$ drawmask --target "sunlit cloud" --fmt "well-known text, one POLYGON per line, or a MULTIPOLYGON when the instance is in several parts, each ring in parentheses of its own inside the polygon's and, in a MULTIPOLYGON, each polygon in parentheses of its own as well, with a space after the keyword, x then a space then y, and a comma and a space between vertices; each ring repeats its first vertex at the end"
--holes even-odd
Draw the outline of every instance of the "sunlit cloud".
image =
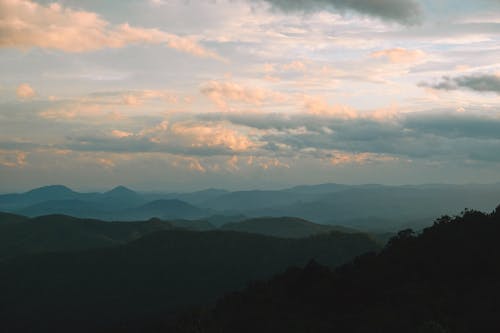
POLYGON ((215 147, 220 146, 228 148, 232 151, 241 152, 246 151, 256 146, 256 144, 247 136, 227 127, 222 124, 201 124, 177 123, 172 125, 171 130, 172 134, 176 136, 177 139, 193 147, 201 147, 205 146, 210 147, 215 147))
POLYGON ((200 91, 221 109, 229 109, 229 102, 239 102, 257 105, 261 105, 267 102, 272 102, 279 103, 287 100, 287 95, 261 88, 249 87, 232 82, 220 81, 211 81, 202 85, 200 91))
POLYGON ((0 0, 0 47, 27 48, 36 47, 50 49, 54 49, 73 53, 94 51, 105 48, 122 48, 128 45, 144 43, 149 44, 164 44, 174 49, 200 57, 223 59, 214 52, 206 49, 191 38, 179 36, 156 29, 149 29, 131 26, 127 23, 114 25, 103 19, 96 13, 68 8, 56 3, 45 6, 29 0, 0 0))
POLYGON ((12 168, 20 168, 24 167, 27 163, 26 159, 28 154, 28 153, 23 151, 9 150, 0 150, 0 165, 5 167, 12 168))
POLYGON ((19 85, 16 90, 16 94, 18 98, 23 100, 30 99, 36 96, 36 92, 29 84, 25 83, 24 83, 20 85, 19 85))
POLYGON ((376 58, 385 58, 389 61, 393 63, 413 63, 420 60, 425 57, 425 53, 420 50, 410 50, 402 48, 393 48, 395 49, 390 49, 378 51, 371 53, 371 57, 376 58))

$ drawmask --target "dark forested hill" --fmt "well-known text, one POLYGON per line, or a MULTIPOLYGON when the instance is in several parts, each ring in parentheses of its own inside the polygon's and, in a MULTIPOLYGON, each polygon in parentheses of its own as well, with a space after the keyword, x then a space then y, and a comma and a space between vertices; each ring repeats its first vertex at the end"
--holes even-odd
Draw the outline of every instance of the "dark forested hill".
POLYGON ((253 233, 285 238, 303 238, 317 234, 326 233, 333 231, 351 232, 358 232, 353 229, 349 229, 345 227, 341 227, 328 225, 323 225, 314 223, 298 218, 289 217, 271 218, 261 217, 263 218, 258 218, 250 219, 239 222, 230 223, 226 224, 221 227, 222 230, 228 230, 253 233))
POLYGON ((22 254, 44 252, 81 250, 120 245, 137 239, 149 233, 161 230, 169 230, 175 228, 170 222, 153 219, 142 222, 109 222, 87 219, 82 219, 61 215, 50 215, 29 219, 22 216, 0 213, 0 261, 22 254))
POLYGON ((173 230, 156 232, 125 245, 78 252, 64 252, 19 256, 0 263, 0 322, 5 332, 91 332, 99 331, 110 332, 111 326, 123 332, 132 325, 146 326, 158 320, 164 320, 169 314, 185 305, 210 303, 225 292, 241 289, 251 280, 268 278, 292 265, 302 266, 312 259, 329 266, 339 265, 362 253, 379 249, 378 245, 369 237, 363 234, 348 234, 337 232, 301 239, 282 239, 253 234, 221 231, 199 232, 173 230))
POLYGON ((214 310, 180 320, 176 332, 187 332, 195 326, 198 332, 357 332, 361 333, 382 332, 439 333, 500 332, 500 244, 497 239, 500 234, 500 207, 492 215, 473 211, 466 211, 456 218, 444 217, 418 235, 409 230, 402 231, 378 254, 366 254, 334 271, 315 262, 311 262, 304 268, 292 268, 268 281, 255 283, 243 292, 229 294, 218 302, 214 310))

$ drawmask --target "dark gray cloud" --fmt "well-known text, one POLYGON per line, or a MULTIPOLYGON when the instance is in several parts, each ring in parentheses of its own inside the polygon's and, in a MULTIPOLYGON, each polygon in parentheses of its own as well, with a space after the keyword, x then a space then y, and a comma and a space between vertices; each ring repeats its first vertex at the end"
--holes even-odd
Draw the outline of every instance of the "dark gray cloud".
POLYGON ((342 119, 331 117, 320 117, 312 115, 255 114, 227 113, 199 115, 206 120, 227 121, 236 125, 249 127, 266 131, 260 140, 266 144, 263 148, 271 153, 288 155, 292 152, 309 151, 316 156, 328 157, 329 152, 336 150, 352 153, 366 153, 383 154, 412 159, 422 158, 444 160, 471 160, 491 162, 500 161, 500 118, 487 116, 460 114, 452 112, 435 111, 437 112, 404 114, 387 121, 378 121, 370 118, 342 119), (290 148, 283 150, 283 146, 290 148))
POLYGON ((480 75, 470 75, 457 77, 451 78, 453 77, 444 76, 441 81, 436 82, 432 84, 426 83, 420 83, 420 86, 426 87, 430 87, 434 89, 443 90, 454 90, 465 89, 480 92, 492 92, 500 94, 500 77, 495 75, 489 74, 484 74, 480 75))
POLYGON ((386 20, 391 20, 406 24, 412 24, 417 23, 420 19, 421 13, 421 9, 417 1, 413 0, 258 0, 268 2, 275 8, 279 9, 286 12, 295 12, 299 11, 306 12, 313 12, 323 10, 330 10, 334 9, 342 11, 350 10, 358 12, 362 14, 373 16, 386 20))
MULTIPOLYGON (((164 140, 159 141, 151 140, 151 135, 138 134, 120 138, 109 135, 107 130, 99 133, 76 134, 46 148, 68 149, 86 152, 133 153, 162 153, 202 158, 252 155, 270 158, 301 159, 328 159, 338 152, 357 154, 367 153, 413 160, 443 161, 462 164, 468 161, 491 163, 500 163, 500 119, 495 115, 458 113, 453 111, 438 110, 431 112, 407 113, 383 120, 364 117, 350 119, 306 114, 263 113, 239 113, 231 112, 199 114, 195 120, 218 126, 236 127, 252 134, 252 140, 256 145, 247 150, 235 151, 224 145, 193 145, 189 140, 170 131, 162 132, 164 140)), ((7 140, 0 143, 0 150, 29 150, 43 147, 33 143, 7 140)))

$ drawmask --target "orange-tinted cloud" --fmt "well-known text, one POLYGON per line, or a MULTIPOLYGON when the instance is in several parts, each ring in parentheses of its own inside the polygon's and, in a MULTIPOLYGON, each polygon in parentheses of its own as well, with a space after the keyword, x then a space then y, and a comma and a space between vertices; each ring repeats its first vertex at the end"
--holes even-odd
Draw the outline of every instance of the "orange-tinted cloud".
POLYGON ((353 108, 349 106, 343 105, 329 105, 325 99, 319 97, 311 96, 304 96, 304 107, 307 113, 314 115, 323 116, 329 116, 341 118, 346 119, 354 119, 359 117, 358 112, 353 108))
POLYGON ((253 148, 256 144, 247 136, 233 129, 225 127, 221 124, 194 124, 176 123, 171 126, 171 132, 179 139, 185 143, 193 147, 224 147, 236 152, 242 152, 253 148))
POLYGON ((0 165, 5 167, 14 168, 21 168, 25 166, 26 164, 27 153, 22 151, 21 151, 0 150, 0 165))
POLYGON ((267 102, 283 102, 288 98, 283 94, 260 88, 248 87, 232 82, 211 81, 204 84, 201 88, 201 92, 207 96, 213 102, 222 109, 228 109, 228 101, 240 102, 257 105, 260 105, 267 102))
POLYGON ((372 153, 354 153, 339 151, 335 151, 329 161, 333 165, 337 166, 347 164, 353 164, 362 165, 374 162, 386 162, 393 161, 397 160, 397 158, 390 156, 380 154, 372 153))
POLYGON ((86 11, 67 8, 55 3, 45 6, 29 0, 0 0, 0 47, 30 48, 36 47, 61 50, 67 52, 87 52, 105 48, 120 48, 132 44, 144 43, 155 44, 165 44, 174 49, 200 57, 206 57, 220 59, 220 57, 212 51, 205 49, 194 40, 161 31, 157 29, 148 29, 130 26, 128 23, 114 26, 95 13, 86 11))
POLYGON ((19 99, 24 99, 22 100, 29 99, 30 99, 36 96, 36 92, 35 91, 29 84, 25 83, 19 85, 16 90, 16 94, 19 99))
POLYGON ((393 63, 401 64, 402 63, 411 63, 416 62, 424 58, 426 54, 420 50, 411 50, 403 48, 392 48, 394 49, 389 49, 378 51, 371 53, 371 57, 376 58, 384 58, 393 63))

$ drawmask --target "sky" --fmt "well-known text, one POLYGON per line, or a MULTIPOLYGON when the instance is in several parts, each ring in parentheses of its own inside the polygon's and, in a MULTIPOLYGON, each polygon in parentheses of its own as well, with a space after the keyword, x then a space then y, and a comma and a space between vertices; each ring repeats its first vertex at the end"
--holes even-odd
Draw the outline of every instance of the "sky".
POLYGON ((329 182, 353 184, 487 183, 500 182, 500 0, 127 0, 115 1, 85 0, 37 1, 23 0, 0 0, 0 192, 21 191, 48 184, 64 184, 80 190, 109 188, 121 184, 142 190, 187 191, 211 187, 231 189, 272 188, 329 182))

